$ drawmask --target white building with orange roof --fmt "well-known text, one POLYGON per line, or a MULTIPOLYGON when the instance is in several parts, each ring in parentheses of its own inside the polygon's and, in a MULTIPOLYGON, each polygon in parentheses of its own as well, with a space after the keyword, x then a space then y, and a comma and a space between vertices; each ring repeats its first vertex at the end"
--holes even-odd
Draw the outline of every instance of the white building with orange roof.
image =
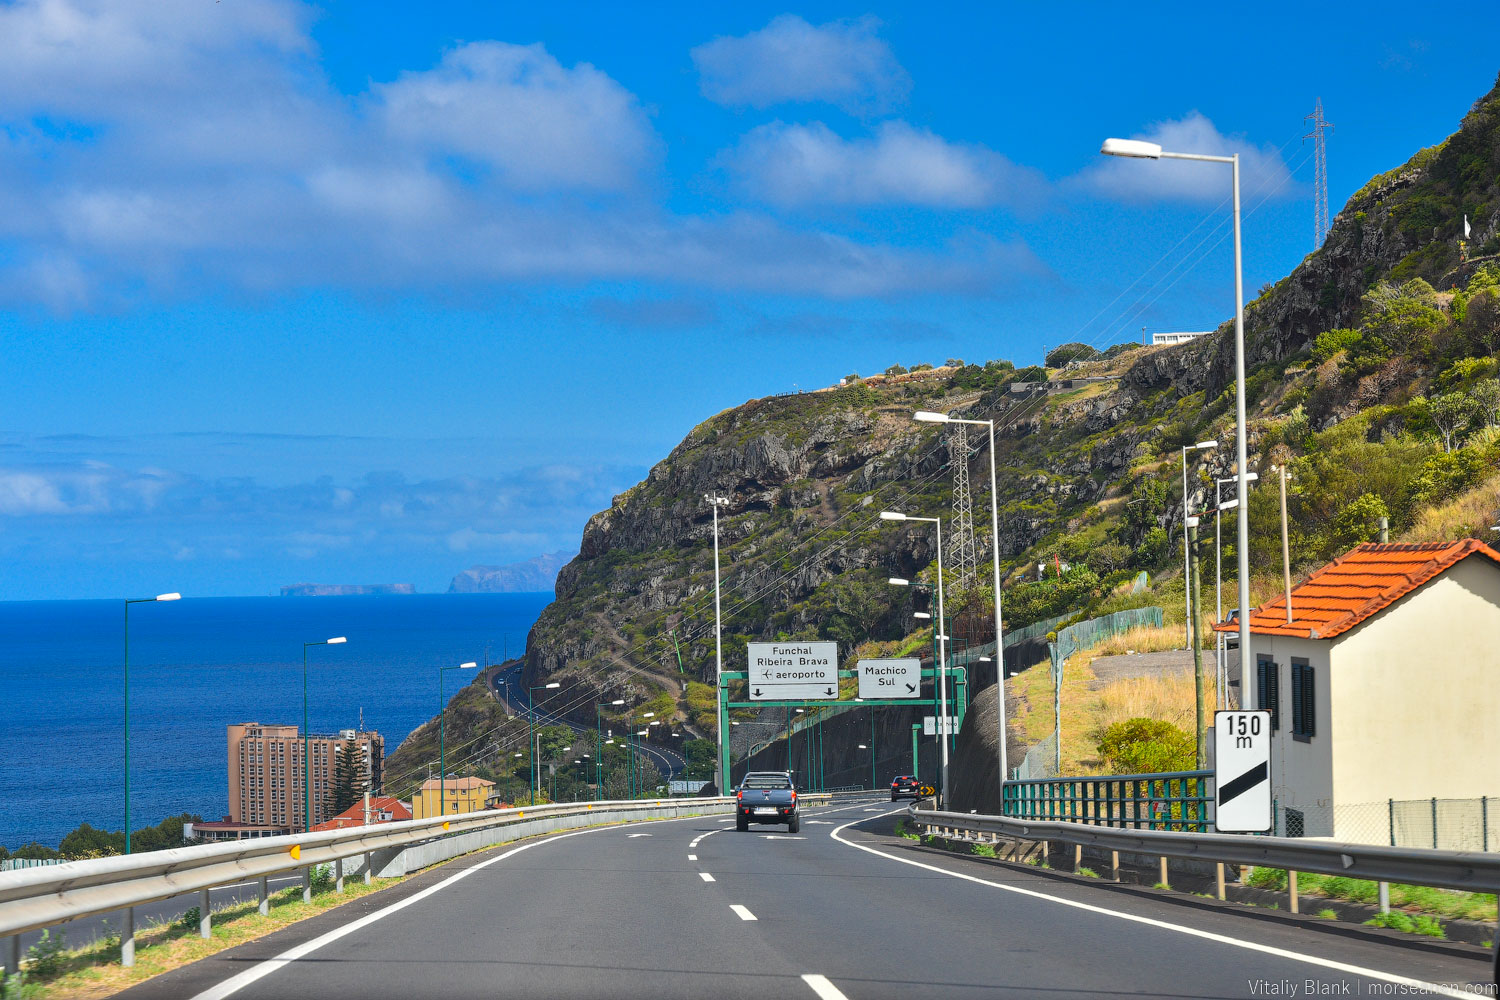
MULTIPOLYGON (((1457 821, 1442 822, 1439 803, 1463 801, 1473 837, 1500 847, 1500 800, 1489 804, 1500 792, 1500 554, 1477 539, 1415 544, 1363 544, 1316 571, 1291 590, 1289 614, 1285 594, 1253 611, 1250 620, 1255 667, 1243 679, 1254 686, 1255 706, 1272 712, 1272 779, 1277 833, 1420 846, 1446 828, 1453 842, 1457 821), (1415 828, 1430 821, 1428 834, 1415 828)), ((1229 633, 1238 629, 1233 621, 1215 627, 1229 633)))

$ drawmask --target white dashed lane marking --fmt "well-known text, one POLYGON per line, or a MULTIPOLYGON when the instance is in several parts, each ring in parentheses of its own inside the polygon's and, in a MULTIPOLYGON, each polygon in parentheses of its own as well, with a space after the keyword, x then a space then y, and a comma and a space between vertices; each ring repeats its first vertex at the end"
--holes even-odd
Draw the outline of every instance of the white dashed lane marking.
POLYGON ((822 1000, 847 1000, 846 996, 824 976, 816 974, 805 974, 800 977, 815 993, 822 1000))
POLYGON ((695 854, 688 854, 688 861, 697 861, 699 857, 695 854))
POLYGON ((709 873, 705 872, 698 873, 704 882, 714 882, 715 880, 713 876, 709 873))
POLYGON ((758 918, 745 906, 738 904, 731 904, 731 909, 744 921, 756 921, 758 918))

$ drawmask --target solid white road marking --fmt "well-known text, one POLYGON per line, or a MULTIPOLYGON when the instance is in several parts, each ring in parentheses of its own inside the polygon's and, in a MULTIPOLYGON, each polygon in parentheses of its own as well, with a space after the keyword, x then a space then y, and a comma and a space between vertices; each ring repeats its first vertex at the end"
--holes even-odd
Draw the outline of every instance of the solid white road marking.
POLYGON ((721 830, 711 830, 702 834, 690 842, 689 846, 690 850, 695 849, 700 842, 707 837, 723 831, 721 830))
POLYGON ((805 840, 806 838, 802 836, 796 836, 776 835, 761 835, 762 839, 773 840, 805 840))
POLYGON ((697 861, 698 859, 697 854, 688 854, 688 860, 693 861, 697 861))
POLYGON ((847 1000, 846 996, 824 976, 816 974, 805 974, 800 977, 815 993, 822 1000, 847 1000))
MULTIPOLYGON (((290 949, 273 958, 265 960, 196 995, 192 1000, 223 1000, 272 973, 315 952, 323 947, 421 901, 449 886, 477 872, 526 850, 559 840, 602 831, 610 827, 596 827, 554 835, 519 845, 495 857, 458 872, 439 882, 392 904, 290 949)), ((655 822, 676 822, 675 819, 655 822)))
POLYGON ((867 812, 877 812, 882 811, 877 807, 875 808, 866 808, 862 811, 867 812))
MULTIPOLYGON (((1085 911, 1171 931, 1232 946, 1338 971, 1393 983, 1423 991, 1451 997, 1472 997, 1471 993, 1398 975, 1206 931, 1161 920, 1118 911, 1017 886, 995 882, 910 859, 897 856, 847 840, 838 834, 863 820, 855 820, 830 830, 830 837, 845 845, 876 856, 988 887, 1048 901, 1085 911)), ((891 810, 887 815, 906 810, 891 810)))
POLYGON ((700 876, 704 882, 714 882, 715 880, 713 876, 709 873, 705 872, 699 872, 700 876))
POLYGON ((626 839, 633 839, 643 837, 651 837, 651 834, 635 833, 633 834, 628 834, 626 839))
POLYGON ((731 909, 744 921, 756 921, 758 918, 745 906, 738 904, 731 904, 731 909))
POLYGON ((819 820, 807 820, 808 825, 833 825, 831 821, 819 820))

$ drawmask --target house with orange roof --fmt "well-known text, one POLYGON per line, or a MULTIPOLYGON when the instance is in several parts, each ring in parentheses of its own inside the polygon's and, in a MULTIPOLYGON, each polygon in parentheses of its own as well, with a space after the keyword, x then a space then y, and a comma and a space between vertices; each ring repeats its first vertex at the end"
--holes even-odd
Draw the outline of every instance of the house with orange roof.
MULTIPOLYGON (((1361 842, 1421 843, 1421 838, 1398 829, 1395 803, 1436 799, 1476 800, 1500 793, 1500 553, 1475 538, 1452 542, 1409 544, 1363 544, 1314 572, 1284 595, 1252 611, 1250 622, 1255 667, 1246 677, 1254 706, 1271 712, 1273 797, 1277 805, 1275 833, 1290 836, 1325 836, 1361 842)), ((1222 632, 1238 631, 1233 620, 1214 626, 1222 632)))
MULTIPOLYGON (((412 819, 412 814, 406 802, 397 798, 385 796, 371 796, 369 800, 369 824, 387 823, 412 819)), ((340 829, 366 824, 365 802, 361 800, 342 812, 313 827, 313 831, 340 829)))

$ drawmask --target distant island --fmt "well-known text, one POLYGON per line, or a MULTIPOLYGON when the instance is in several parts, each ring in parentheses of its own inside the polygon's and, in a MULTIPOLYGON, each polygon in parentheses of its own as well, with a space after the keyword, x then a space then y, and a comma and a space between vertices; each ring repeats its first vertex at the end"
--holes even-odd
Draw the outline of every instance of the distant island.
POLYGON ((415 585, 408 583, 360 585, 343 585, 299 583, 279 588, 281 596, 300 597, 388 595, 410 595, 416 593, 415 585))
POLYGON ((552 552, 521 562, 497 566, 477 565, 461 572, 450 582, 449 593, 508 593, 553 591, 558 572, 575 554, 566 552, 552 552))

